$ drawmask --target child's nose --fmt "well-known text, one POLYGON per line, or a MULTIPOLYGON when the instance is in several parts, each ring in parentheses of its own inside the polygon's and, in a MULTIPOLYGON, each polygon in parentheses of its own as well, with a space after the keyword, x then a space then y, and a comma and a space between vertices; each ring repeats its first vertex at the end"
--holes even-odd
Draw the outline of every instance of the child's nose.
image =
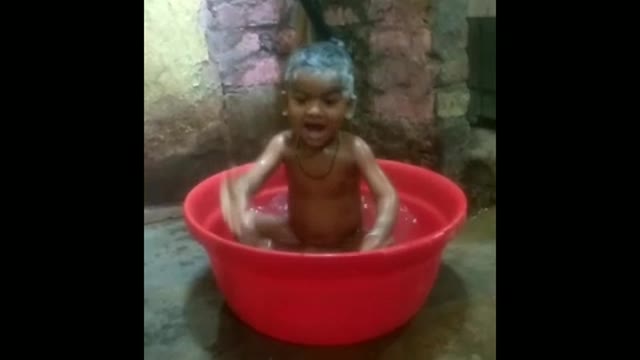
POLYGON ((307 109, 307 114, 310 115, 316 115, 320 114, 320 108, 318 103, 314 101, 310 105, 307 109))

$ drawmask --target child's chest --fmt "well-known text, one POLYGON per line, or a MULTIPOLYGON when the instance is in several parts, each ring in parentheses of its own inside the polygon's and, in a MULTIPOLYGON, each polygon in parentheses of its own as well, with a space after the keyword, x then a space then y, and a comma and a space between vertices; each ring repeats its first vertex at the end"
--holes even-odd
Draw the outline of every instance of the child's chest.
POLYGON ((360 178, 359 170, 353 157, 348 154, 338 154, 334 157, 324 155, 305 158, 292 153, 284 159, 290 189, 299 193, 331 196, 351 191, 358 186, 360 178))

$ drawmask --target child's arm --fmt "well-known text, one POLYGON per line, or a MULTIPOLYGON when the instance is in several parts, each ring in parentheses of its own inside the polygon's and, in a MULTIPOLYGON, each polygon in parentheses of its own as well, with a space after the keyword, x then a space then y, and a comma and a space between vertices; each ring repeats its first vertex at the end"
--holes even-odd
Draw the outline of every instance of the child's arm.
POLYGON ((396 219, 399 203, 397 194, 391 183, 378 165, 373 153, 367 144, 361 139, 356 136, 354 145, 357 162, 363 175, 376 198, 377 206, 377 217, 373 227, 367 234, 363 243, 362 250, 370 250, 379 246, 387 240, 391 235, 396 219))
POLYGON ((285 133, 280 133, 273 138, 262 153, 255 162, 254 166, 245 174, 235 179, 230 179, 224 182, 221 189, 221 206, 224 219, 234 233, 239 236, 242 235, 247 226, 251 225, 247 223, 248 219, 249 202, 251 198, 259 189, 277 167, 280 163, 286 144, 286 137, 285 133))

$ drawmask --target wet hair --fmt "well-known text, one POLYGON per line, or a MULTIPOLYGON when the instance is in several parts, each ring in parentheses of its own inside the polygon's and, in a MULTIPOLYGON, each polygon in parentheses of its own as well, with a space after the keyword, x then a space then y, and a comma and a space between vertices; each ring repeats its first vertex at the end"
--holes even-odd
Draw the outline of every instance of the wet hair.
POLYGON ((351 57, 340 40, 333 39, 328 41, 316 42, 295 51, 290 57, 287 64, 284 75, 285 86, 289 87, 299 74, 303 73, 322 78, 331 81, 337 81, 341 87, 343 96, 354 100, 356 99, 355 92, 354 66, 351 57))

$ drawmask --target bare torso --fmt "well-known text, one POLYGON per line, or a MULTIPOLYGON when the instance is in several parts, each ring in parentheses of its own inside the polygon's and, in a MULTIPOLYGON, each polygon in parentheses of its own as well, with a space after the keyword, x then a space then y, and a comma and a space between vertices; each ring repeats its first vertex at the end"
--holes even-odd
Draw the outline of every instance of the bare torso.
POLYGON ((342 131, 323 148, 310 149, 297 144, 288 130, 275 136, 249 173, 234 183, 224 182, 221 191, 221 202, 226 222, 242 242, 263 248, 310 252, 343 251, 366 251, 386 246, 394 241, 391 235, 398 204, 397 197, 391 184, 377 164, 373 153, 361 139, 342 131), (285 166, 288 188, 288 214, 284 216, 254 211, 245 211, 251 194, 258 189, 268 176, 280 163, 285 166), (361 180, 365 180, 376 199, 376 219, 371 229, 363 229, 360 186, 361 180))
POLYGON ((357 240, 361 233, 362 221, 361 211, 360 184, 361 175, 354 154, 354 137, 347 133, 341 132, 333 143, 315 154, 306 152, 296 145, 294 138, 289 135, 283 159, 288 178, 289 204, 289 224, 297 239, 304 245, 322 247, 342 247, 357 240))

